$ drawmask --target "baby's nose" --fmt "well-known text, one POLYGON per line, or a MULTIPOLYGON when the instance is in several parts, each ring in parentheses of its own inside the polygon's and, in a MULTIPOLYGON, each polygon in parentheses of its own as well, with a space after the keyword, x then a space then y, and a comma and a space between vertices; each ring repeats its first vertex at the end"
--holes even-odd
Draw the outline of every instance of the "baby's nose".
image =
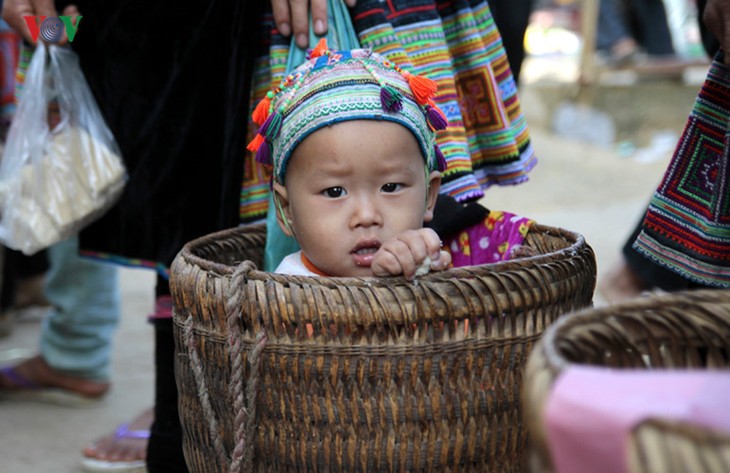
POLYGON ((378 205, 370 197, 361 197, 356 200, 355 207, 353 211, 352 223, 353 227, 362 226, 369 226, 382 224, 382 215, 378 208, 378 205))

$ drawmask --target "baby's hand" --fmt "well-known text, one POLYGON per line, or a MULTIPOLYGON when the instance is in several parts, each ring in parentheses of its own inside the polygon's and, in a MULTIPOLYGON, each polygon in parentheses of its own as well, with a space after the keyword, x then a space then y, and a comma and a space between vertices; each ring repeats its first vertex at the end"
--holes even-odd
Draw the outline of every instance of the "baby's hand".
POLYGON ((374 256, 371 266, 374 276, 388 276, 403 275, 408 279, 413 279, 420 266, 429 258, 431 270, 442 270, 447 269, 451 262, 450 254, 441 250, 441 242, 439 237, 432 229, 424 228, 416 230, 409 230, 388 241, 384 242, 374 256))

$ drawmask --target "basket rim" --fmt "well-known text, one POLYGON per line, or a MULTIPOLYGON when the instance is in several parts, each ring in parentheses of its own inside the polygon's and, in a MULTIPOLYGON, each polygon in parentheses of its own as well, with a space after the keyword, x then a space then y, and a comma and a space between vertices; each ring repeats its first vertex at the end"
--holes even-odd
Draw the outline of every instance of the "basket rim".
MULTIPOLYGON (((394 282, 403 282, 414 283, 401 276, 379 277, 340 277, 302 276, 279 274, 258 269, 251 261, 245 260, 235 266, 213 261, 195 254, 195 249, 251 231, 265 231, 266 223, 252 223, 211 233, 187 242, 180 251, 176 259, 182 258, 189 264, 196 266, 205 271, 221 276, 230 276, 242 265, 248 264, 250 268, 245 272, 249 280, 272 280, 285 283, 288 281, 302 283, 311 286, 330 286, 342 284, 373 287, 392 286, 394 282)), ((454 268, 436 272, 431 272, 418 278, 417 282, 444 282, 457 278, 470 278, 493 272, 513 271, 550 263, 565 257, 577 258, 581 249, 590 248, 582 234, 562 228, 536 223, 531 226, 530 231, 559 236, 569 241, 570 245, 552 252, 500 262, 454 268)))
POLYGON ((673 434, 680 435, 698 442, 702 442, 706 445, 715 445, 730 446, 730 433, 715 427, 695 424, 689 421, 677 420, 666 418, 650 417, 637 424, 632 431, 632 435, 636 435, 642 428, 654 429, 664 434, 673 434))
POLYGON ((730 290, 706 289, 697 289, 668 293, 656 293, 607 306, 595 308, 587 308, 562 316, 544 331, 540 342, 546 361, 551 368, 559 373, 571 366, 593 366, 588 364, 578 363, 567 360, 557 348, 557 341, 576 327, 583 327, 591 323, 602 323, 611 319, 632 318, 641 311, 690 304, 702 305, 719 303, 730 305, 730 290))

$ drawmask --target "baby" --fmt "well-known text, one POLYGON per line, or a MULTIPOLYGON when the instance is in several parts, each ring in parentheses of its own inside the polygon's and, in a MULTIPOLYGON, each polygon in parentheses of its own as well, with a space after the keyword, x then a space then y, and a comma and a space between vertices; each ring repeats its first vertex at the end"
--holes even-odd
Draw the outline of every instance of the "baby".
POLYGON ((452 257, 442 249, 438 234, 422 225, 432 219, 445 161, 435 142, 435 131, 446 127, 446 118, 432 101, 437 86, 431 80, 403 71, 391 62, 368 50, 330 51, 323 39, 312 52, 310 60, 295 70, 257 106, 252 118, 261 127, 248 149, 256 152, 256 160, 273 166, 273 188, 278 223, 284 233, 295 238, 302 250, 286 257, 275 271, 283 274, 349 277, 402 275, 410 279, 424 270, 442 270, 449 267, 452 257))

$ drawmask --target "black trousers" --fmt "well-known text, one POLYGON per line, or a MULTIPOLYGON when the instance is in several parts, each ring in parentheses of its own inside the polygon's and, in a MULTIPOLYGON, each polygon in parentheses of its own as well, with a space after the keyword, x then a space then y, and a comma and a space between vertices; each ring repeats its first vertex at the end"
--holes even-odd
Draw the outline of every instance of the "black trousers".
POLYGON ((644 49, 649 55, 670 55, 675 53, 667 19, 666 11, 662 0, 628 0, 626 4, 628 12, 628 21, 632 34, 636 40, 644 49))
MULTIPOLYGON (((180 422, 178 406, 178 392, 176 383, 174 366, 175 354, 172 319, 167 318, 153 320, 155 335, 155 387, 154 422, 151 429, 147 455, 147 469, 149 473, 188 473, 184 457, 182 445, 182 428, 180 422)), ((157 296, 169 295, 169 283, 162 278, 158 277, 156 292, 157 296)))

